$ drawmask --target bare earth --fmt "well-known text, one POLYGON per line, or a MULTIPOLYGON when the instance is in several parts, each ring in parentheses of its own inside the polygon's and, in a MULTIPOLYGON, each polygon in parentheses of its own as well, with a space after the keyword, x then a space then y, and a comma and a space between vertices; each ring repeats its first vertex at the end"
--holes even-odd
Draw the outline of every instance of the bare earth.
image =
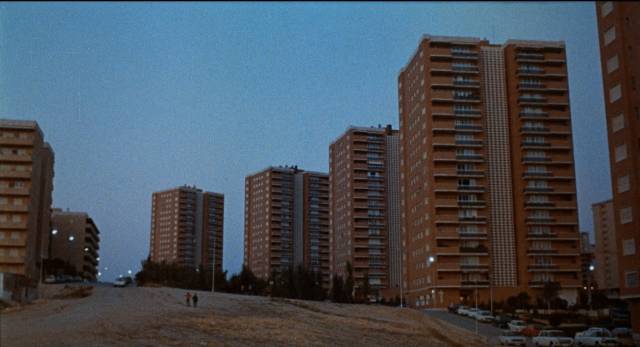
MULTIPOLYGON (((353 305, 278 299, 217 293, 197 292, 200 299, 198 308, 187 307, 184 302, 185 290, 166 288, 114 288, 104 285, 98 285, 91 296, 80 298, 46 299, 16 310, 10 310, 0 313, 0 347, 25 346, 71 346, 75 347, 96 346, 432 346, 484 346, 484 342, 467 332, 414 310, 379 306, 353 305)), ((50 286, 51 298, 55 293, 60 297, 60 286, 50 286)))

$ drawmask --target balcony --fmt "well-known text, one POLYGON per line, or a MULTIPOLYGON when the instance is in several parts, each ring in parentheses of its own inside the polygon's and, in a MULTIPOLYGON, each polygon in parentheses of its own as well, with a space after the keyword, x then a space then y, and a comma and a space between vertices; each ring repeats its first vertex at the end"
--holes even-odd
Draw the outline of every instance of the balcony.
POLYGON ((483 245, 478 245, 480 246, 470 247, 460 246, 459 248, 459 252, 462 253, 482 254, 488 254, 488 249, 487 247, 483 245))
POLYGON ((529 95, 522 95, 518 97, 518 101, 523 104, 527 104, 534 103, 532 104, 546 103, 548 99, 543 96, 529 95))
POLYGON ((549 117, 549 116, 548 112, 537 112, 525 111, 521 111, 519 114, 521 118, 544 118, 549 117))
POLYGON ((521 52, 520 52, 516 54, 516 59, 519 60, 528 60, 543 61, 544 59, 544 54, 542 53, 521 52))
POLYGON ((482 130, 482 126, 481 125, 471 124, 455 124, 454 127, 454 129, 459 130, 482 130))

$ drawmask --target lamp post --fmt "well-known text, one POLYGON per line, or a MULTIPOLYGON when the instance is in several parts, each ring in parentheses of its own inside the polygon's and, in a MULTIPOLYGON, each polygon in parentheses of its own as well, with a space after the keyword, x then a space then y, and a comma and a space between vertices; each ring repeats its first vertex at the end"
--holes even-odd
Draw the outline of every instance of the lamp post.
MULTIPOLYGON (((427 263, 428 267, 432 267, 431 266, 436 260, 434 256, 429 256, 427 259, 427 263)), ((436 304, 435 293, 435 289, 432 288, 431 293, 432 291, 433 302, 432 304, 435 309, 436 304)), ((434 279, 435 281, 435 278, 434 279)))
POLYGON ((588 269, 589 271, 587 277, 588 275, 587 282, 587 287, 584 287, 585 291, 586 289, 588 294, 588 299, 589 311, 592 311, 592 293, 593 287, 591 277, 592 279, 592 273, 596 267, 592 264, 590 264, 588 269))

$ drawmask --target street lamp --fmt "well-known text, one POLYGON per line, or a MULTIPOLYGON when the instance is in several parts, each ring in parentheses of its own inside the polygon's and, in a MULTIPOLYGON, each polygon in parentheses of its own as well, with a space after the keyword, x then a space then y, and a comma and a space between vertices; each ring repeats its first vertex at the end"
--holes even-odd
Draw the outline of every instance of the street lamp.
POLYGON ((132 274, 132 270, 128 269, 130 270, 127 271, 130 276, 132 274))
POLYGON ((591 274, 595 269, 595 265, 591 264, 588 269, 589 271, 587 281, 587 286, 583 288, 587 291, 588 295, 588 299, 589 311, 592 311, 592 291, 594 288, 592 284, 592 274, 591 274))

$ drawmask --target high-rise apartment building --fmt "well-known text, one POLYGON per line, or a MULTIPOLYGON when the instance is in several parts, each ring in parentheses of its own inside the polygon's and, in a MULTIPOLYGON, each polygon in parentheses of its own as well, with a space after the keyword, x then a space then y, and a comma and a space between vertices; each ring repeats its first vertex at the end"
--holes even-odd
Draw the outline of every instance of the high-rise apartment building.
POLYGON ((53 275, 67 275, 78 276, 86 280, 92 281, 96 280, 98 269, 100 232, 93 220, 86 212, 76 212, 64 211, 60 209, 53 209, 51 217, 51 231, 49 253, 48 259, 52 265, 57 260, 62 261, 74 269, 76 273, 66 273, 64 268, 57 270, 61 273, 50 273, 53 275))
POLYGON ((301 265, 307 270, 322 275, 322 288, 328 288, 330 276, 329 267, 329 243, 328 176, 324 173, 305 171, 294 167, 271 167, 245 178, 245 218, 244 263, 257 277, 266 279, 274 273, 279 273, 301 265))
POLYGON ((222 271, 223 251, 223 233, 224 195, 219 193, 207 192, 192 186, 184 186, 153 193, 152 200, 151 234, 150 243, 150 259, 155 262, 175 263, 184 266, 201 267, 211 272, 214 262, 216 271, 222 271))
POLYGON ((347 264, 351 264, 356 291, 363 286, 366 277, 374 295, 379 294, 379 290, 387 288, 399 288, 401 279, 400 195, 399 186, 399 148, 398 131, 389 127, 351 127, 330 145, 329 175, 330 195, 330 227, 332 254, 331 271, 345 279, 349 276, 346 271, 347 264))
POLYGON ((595 240, 595 262, 594 277, 599 289, 606 291, 609 296, 617 297, 619 293, 619 276, 618 271, 615 220, 614 208, 612 199, 591 205, 592 209, 595 240))
POLYGON ((534 297, 540 294, 546 282, 557 282, 561 286, 559 296, 574 303, 580 283, 579 237, 565 48, 563 42, 521 41, 510 40, 499 46, 476 38, 427 36, 398 77, 401 155, 401 182, 403 198, 402 224, 404 241, 403 281, 410 306, 442 307, 452 303, 473 302, 477 296, 482 303, 491 299, 501 301, 524 290, 534 297))
POLYGON ((605 103, 612 185, 615 228, 617 238, 620 298, 627 300, 631 306, 633 330, 640 333, 640 95, 639 91, 640 67, 638 60, 640 56, 640 2, 627 2, 607 1, 596 3, 605 103))
POLYGON ((0 296, 20 300, 30 299, 37 293, 32 289, 37 286, 42 269, 42 259, 46 257, 49 239, 51 202, 52 204, 54 154, 52 148, 44 140, 44 135, 36 122, 30 121, 1 119, 0 125, 0 296))

